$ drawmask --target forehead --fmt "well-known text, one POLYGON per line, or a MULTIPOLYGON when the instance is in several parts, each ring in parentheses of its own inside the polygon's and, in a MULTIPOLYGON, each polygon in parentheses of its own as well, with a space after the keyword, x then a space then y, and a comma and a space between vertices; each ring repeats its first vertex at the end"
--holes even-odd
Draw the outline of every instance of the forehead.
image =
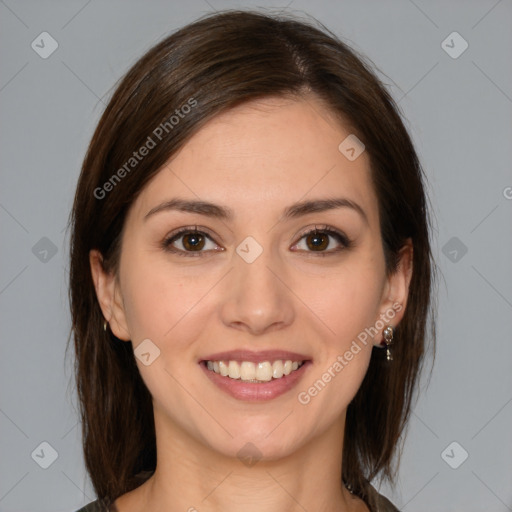
POLYGON ((343 195, 371 210, 376 200, 370 178, 370 164, 368 155, 364 152, 351 162, 338 147, 351 135, 350 129, 344 125, 315 97, 296 99, 278 97, 251 101, 218 115, 205 124, 166 164, 149 183, 140 195, 134 208, 136 216, 142 216, 157 203, 177 196, 204 200, 229 206, 234 211, 249 210, 253 212, 281 211, 284 203, 291 204, 300 200, 343 195))

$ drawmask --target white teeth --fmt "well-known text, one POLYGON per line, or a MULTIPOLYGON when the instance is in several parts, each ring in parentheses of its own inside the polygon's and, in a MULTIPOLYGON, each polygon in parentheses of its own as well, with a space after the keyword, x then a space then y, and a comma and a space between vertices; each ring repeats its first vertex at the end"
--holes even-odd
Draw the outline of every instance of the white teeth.
POLYGON ((255 364, 252 362, 243 362, 240 366, 240 376, 241 380, 245 381, 254 380, 255 378, 256 373, 255 364))
POLYGON ((256 368, 256 377, 255 377, 257 380, 267 382, 271 380, 273 375, 273 371, 271 363, 267 361, 265 362, 259 362, 256 368))
POLYGON ((219 365, 220 375, 224 376, 228 376, 229 372, 229 369, 225 362, 221 361, 219 361, 219 365))
MULTIPOLYGON (((233 379, 237 379, 240 378, 240 368, 239 364, 235 361, 229 361, 228 370, 228 376, 233 379)), ((213 366, 212 364, 212 368, 213 370, 213 366)))
POLYGON ((280 378, 284 375, 283 368, 283 362, 279 360, 273 363, 273 378, 278 379, 276 378, 280 378))
POLYGON ((264 361, 256 363, 245 361, 240 364, 236 361, 207 361, 206 365, 208 369, 222 376, 249 382, 267 382, 273 379, 278 379, 289 374, 302 366, 303 362, 287 360, 277 360, 272 363, 268 361, 264 361))

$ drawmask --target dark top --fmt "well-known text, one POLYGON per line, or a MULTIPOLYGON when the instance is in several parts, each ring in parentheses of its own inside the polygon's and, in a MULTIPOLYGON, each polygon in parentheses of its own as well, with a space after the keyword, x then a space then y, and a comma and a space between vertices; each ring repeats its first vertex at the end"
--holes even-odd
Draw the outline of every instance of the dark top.
MULTIPOLYGON (((399 512, 399 510, 384 496, 378 493, 374 487, 369 483, 367 483, 366 491, 368 496, 368 498, 364 501, 371 512, 399 512)), ((109 510, 106 506, 102 505, 100 501, 98 500, 90 503, 76 512, 119 512, 112 508, 109 510)))

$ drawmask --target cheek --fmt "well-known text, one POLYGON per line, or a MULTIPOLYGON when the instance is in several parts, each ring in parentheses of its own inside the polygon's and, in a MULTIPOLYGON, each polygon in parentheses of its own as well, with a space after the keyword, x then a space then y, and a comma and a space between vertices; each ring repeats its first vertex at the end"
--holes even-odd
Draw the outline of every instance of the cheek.
POLYGON ((359 268, 352 267, 342 274, 330 276, 325 293, 317 295, 318 309, 323 312, 322 317, 333 332, 338 349, 342 349, 367 328, 373 326, 378 316, 383 284, 383 277, 375 266, 364 265, 359 268))
POLYGON ((322 337, 323 347, 318 349, 317 370, 302 385, 297 396, 299 403, 310 413, 322 417, 322 422, 318 423, 318 428, 334 422, 355 396, 366 374, 371 356, 374 340, 367 330, 374 326, 377 318, 381 287, 378 274, 375 270, 359 273, 352 267, 354 271, 329 280, 328 291, 322 294, 317 292, 314 309, 320 312, 319 316, 329 328, 330 335, 322 337))
MULTIPOLYGON (((168 409, 189 411, 191 406, 179 383, 186 382, 190 369, 187 365, 193 356, 194 345, 193 341, 199 338, 204 329, 207 316, 212 314, 205 307, 208 292, 216 282, 213 278, 194 279, 172 271, 169 265, 159 264, 149 258, 144 259, 133 257, 125 263, 123 292, 125 296, 125 308, 126 318, 135 350, 142 341, 148 339, 155 344, 159 351, 158 356, 147 366, 138 359, 136 361, 141 376, 157 404, 165 404, 168 409)), ((189 390, 195 395, 199 394, 190 385, 189 390)))
POLYGON ((193 331, 201 332, 202 323, 196 318, 203 312, 202 299, 215 284, 215 277, 212 273, 204 274, 200 278, 189 272, 184 274, 173 271, 169 265, 143 255, 134 254, 131 258, 126 260, 122 277, 125 315, 129 330, 136 345, 144 339, 148 338, 155 342, 159 347, 163 347, 172 341, 173 349, 179 350, 180 343, 185 346, 188 339, 193 338, 193 331))

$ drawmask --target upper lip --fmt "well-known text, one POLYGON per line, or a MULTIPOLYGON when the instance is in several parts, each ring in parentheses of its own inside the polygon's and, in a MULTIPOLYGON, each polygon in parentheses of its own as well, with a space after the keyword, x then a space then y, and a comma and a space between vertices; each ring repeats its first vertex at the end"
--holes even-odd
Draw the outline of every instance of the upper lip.
POLYGON ((266 350, 254 352, 255 351, 239 350, 228 351, 216 353, 200 359, 199 362, 208 361, 233 361, 242 362, 244 361, 257 363, 258 362, 282 360, 288 360, 300 362, 310 360, 308 356, 294 352, 279 350, 266 350))

